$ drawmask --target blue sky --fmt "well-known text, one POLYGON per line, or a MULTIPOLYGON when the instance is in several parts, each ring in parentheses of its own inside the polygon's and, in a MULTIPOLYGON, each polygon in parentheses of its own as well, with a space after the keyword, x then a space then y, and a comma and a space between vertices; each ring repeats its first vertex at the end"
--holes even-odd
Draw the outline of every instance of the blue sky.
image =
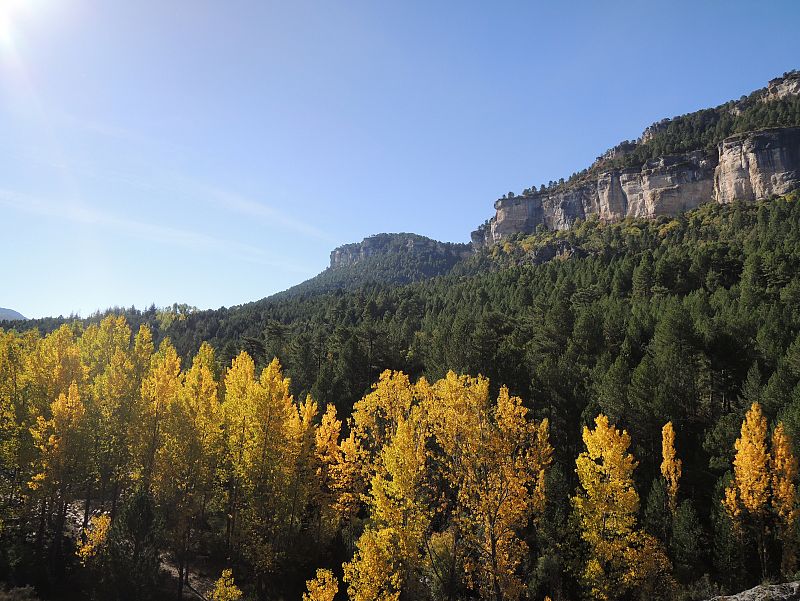
POLYGON ((331 248, 379 232, 410 231, 449 241, 467 241, 471 230, 492 214, 492 203, 501 194, 571 175, 621 139, 635 138, 650 122, 737 98, 800 64, 797 37, 800 3, 795 1, 745 2, 454 2, 174 0, 0 0, 0 250, 5 268, 0 289, 0 304, 32 317, 91 312, 99 308, 184 302, 206 309, 252 301, 311 277, 326 267, 331 248))

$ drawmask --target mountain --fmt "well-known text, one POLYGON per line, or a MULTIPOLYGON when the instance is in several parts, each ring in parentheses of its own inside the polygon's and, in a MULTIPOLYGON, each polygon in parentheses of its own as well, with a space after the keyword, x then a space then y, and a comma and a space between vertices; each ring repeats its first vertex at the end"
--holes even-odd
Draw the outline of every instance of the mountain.
POLYGON ((12 321, 25 320, 28 319, 21 314, 14 310, 0 307, 0 321, 12 321))
POLYGON ((351 290, 372 283, 400 285, 446 274, 459 262, 473 253, 470 244, 444 243, 423 236, 407 233, 381 233, 366 238, 360 242, 343 245, 333 250, 330 255, 330 266, 317 276, 272 297, 277 298, 288 298, 302 294, 330 292, 337 290, 351 290))
POLYGON ((595 218, 605 221, 616 221, 631 217, 653 218, 662 215, 674 215, 708 202, 729 203, 735 200, 754 201, 787 193, 800 185, 800 71, 791 71, 769 82, 767 86, 737 101, 658 122, 647 128, 638 140, 622 142, 598 158, 593 165, 567 179, 524 190, 520 196, 510 192, 495 202, 495 215, 471 234, 475 246, 490 245, 519 233, 530 234, 538 229, 568 229, 579 220, 595 218))

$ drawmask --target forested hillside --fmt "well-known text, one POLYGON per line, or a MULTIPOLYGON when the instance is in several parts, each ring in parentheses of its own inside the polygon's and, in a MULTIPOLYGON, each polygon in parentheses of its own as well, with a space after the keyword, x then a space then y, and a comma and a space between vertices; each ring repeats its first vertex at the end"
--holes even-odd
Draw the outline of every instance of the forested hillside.
POLYGON ((0 581, 36 584, 43 596, 64 596, 75 589, 102 599, 177 595, 179 585, 158 579, 159 563, 182 573, 234 574, 219 580, 217 598, 239 589, 257 599, 331 599, 337 587, 340 599, 443 599, 708 598, 720 590, 736 591, 765 579, 791 579, 797 570, 797 461, 800 443, 800 193, 754 204, 707 205, 679 217, 606 224, 590 220, 571 230, 516 237, 463 260, 446 275, 406 285, 376 282, 346 291, 316 291, 205 313, 179 306, 65 324, 36 322, 42 331, 4 331, 0 340, 0 581))

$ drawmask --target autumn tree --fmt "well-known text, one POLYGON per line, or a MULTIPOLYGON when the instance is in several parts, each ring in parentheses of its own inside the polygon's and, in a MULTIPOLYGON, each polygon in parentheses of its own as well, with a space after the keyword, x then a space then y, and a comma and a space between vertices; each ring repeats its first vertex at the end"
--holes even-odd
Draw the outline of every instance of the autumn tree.
POLYGON ((781 572, 785 577, 795 573, 796 561, 796 552, 797 520, 799 512, 797 486, 798 463, 792 451, 791 441, 785 431, 783 424, 779 423, 773 431, 770 464, 772 503, 773 512, 776 518, 778 536, 783 545, 781 567, 781 572))
POLYGON ((735 443, 736 454, 734 460, 734 480, 726 490, 723 504, 728 513, 738 524, 748 523, 754 531, 757 543, 762 576, 766 576, 767 566, 766 522, 770 491, 770 481, 769 468, 770 458, 767 446, 767 422, 758 403, 754 403, 747 412, 741 427, 741 434, 735 443))
MULTIPOLYGON (((226 459, 228 478, 227 500, 229 511, 227 538, 233 549, 244 554, 255 570, 257 592, 262 597, 267 594, 268 574, 278 569, 277 559, 286 551, 286 543, 293 528, 292 501, 294 497, 292 478, 297 465, 292 455, 297 449, 289 424, 297 418, 297 408, 289 391, 289 380, 283 377, 281 366, 277 359, 270 363, 255 381, 255 365, 247 353, 242 352, 233 362, 225 378, 225 396, 226 459)), ((307 440, 314 441, 313 432, 307 440)))
POLYGON ((357 542, 357 551, 353 561, 344 565, 345 581, 349 583, 348 591, 353 601, 365 601, 369 599, 411 599, 420 597, 419 588, 421 581, 422 547, 430 522, 430 498, 426 491, 427 427, 422 408, 415 406, 408 418, 398 417, 395 432, 391 440, 382 450, 377 474, 373 477, 369 501, 371 522, 357 542))
POLYGON ((662 549, 653 537, 636 529, 636 516, 639 506, 639 497, 634 486, 633 473, 638 463, 628 451, 631 442, 628 432, 617 430, 602 413, 595 420, 595 429, 583 428, 583 439, 586 449, 576 460, 580 489, 572 502, 582 538, 587 545, 589 554, 582 577, 592 597, 599 599, 617 599, 630 590, 655 589, 654 582, 668 580, 669 566, 662 549))
POLYGON ((677 498, 682 465, 682 461, 676 458, 676 453, 674 444, 675 440, 675 432, 671 421, 663 426, 662 433, 662 454, 661 473, 666 483, 666 489, 669 509, 673 515, 677 508, 677 498))
POLYGON ((220 577, 215 583, 214 587, 210 594, 211 601, 237 601, 242 598, 242 592, 234 581, 233 574, 231 569, 224 569, 220 577))
POLYGON ((222 411, 217 394, 217 384, 213 376, 214 354, 210 345, 204 343, 195 356, 191 367, 182 379, 180 390, 170 398, 163 410, 163 422, 161 442, 156 452, 152 481, 154 495, 164 516, 170 536, 170 546, 178 568, 178 596, 182 595, 183 584, 188 568, 187 563, 195 532, 214 494, 216 471, 221 460, 222 442, 222 411))
POLYGON ((84 467, 85 441, 84 423, 85 409, 80 397, 77 383, 73 382, 70 386, 67 394, 61 393, 51 405, 50 420, 39 415, 36 425, 31 431, 34 442, 39 451, 38 470, 31 480, 29 487, 37 494, 40 504, 39 538, 43 537, 47 512, 55 515, 56 550, 59 551, 65 523, 67 511, 75 483, 82 481, 82 471, 84 467))
POLYGON ((545 495, 545 471, 551 460, 552 449, 549 444, 547 419, 536 423, 527 419, 527 409, 503 387, 496 402, 489 400, 488 379, 460 377, 451 372, 428 391, 426 382, 420 381, 420 395, 427 399, 436 439, 442 451, 436 460, 441 462, 446 480, 455 492, 454 503, 450 508, 455 527, 452 533, 464 546, 465 567, 471 584, 485 599, 517 599, 522 593, 522 583, 517 571, 528 549, 520 534, 532 518, 543 510, 545 495))
POLYGON ((181 363, 176 351, 168 339, 164 339, 161 344, 157 353, 153 355, 149 372, 142 383, 142 393, 143 409, 142 414, 139 455, 141 468, 141 477, 145 487, 150 487, 153 478, 158 452, 161 446, 165 421, 168 409, 177 399, 181 389, 182 382, 181 363))
POLYGON ((333 601, 338 591, 339 587, 338 581, 330 570, 322 569, 318 569, 315 578, 307 581, 307 592, 303 594, 302 601, 333 601))

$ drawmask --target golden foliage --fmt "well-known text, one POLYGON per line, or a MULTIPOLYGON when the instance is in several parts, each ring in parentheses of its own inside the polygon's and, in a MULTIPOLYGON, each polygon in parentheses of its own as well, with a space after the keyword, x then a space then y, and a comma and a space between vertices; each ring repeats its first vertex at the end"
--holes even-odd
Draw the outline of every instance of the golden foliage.
POLYGON ((792 452, 791 442, 788 435, 785 431, 783 424, 779 423, 774 430, 772 438, 772 454, 770 464, 772 495, 772 505, 783 527, 788 528, 796 522, 798 515, 798 500, 796 483, 798 472, 798 463, 792 452))
POLYGON ((90 526, 83 533, 83 542, 78 542, 77 554, 82 564, 86 565, 89 561, 98 554, 100 550, 107 540, 111 525, 111 521, 110 516, 104 514, 99 516, 93 516, 90 521, 90 526))
POLYGON ((613 599, 622 595, 641 581, 653 578, 661 571, 665 560, 652 556, 643 564, 646 554, 652 555, 655 541, 636 531, 636 516, 639 506, 639 497, 634 487, 633 473, 638 463, 628 451, 631 439, 626 431, 618 431, 602 413, 595 420, 595 430, 584 427, 583 438, 586 449, 576 460, 576 469, 580 483, 580 490, 573 502, 582 537, 589 547, 589 556, 583 572, 583 578, 594 599, 613 599))
POLYGON ((351 601, 399 601, 401 592, 401 572, 399 564, 397 538, 396 534, 390 527, 380 529, 367 529, 358 540, 357 548, 352 561, 344 564, 344 581, 348 583, 348 594, 351 601))
POLYGON ((663 426, 662 431, 662 454, 661 473, 666 482, 666 487, 668 498, 669 509, 674 514, 677 507, 677 497, 682 467, 682 461, 676 458, 676 453, 674 444, 675 438, 675 432, 671 421, 663 426))
POLYGON ((791 440, 785 430, 783 424, 779 423, 774 429, 772 437, 772 454, 770 463, 771 473, 772 507, 778 521, 778 535, 783 544, 781 572, 785 575, 791 575, 796 571, 797 537, 797 518, 799 513, 797 488, 798 462, 792 452, 791 440))
POLYGON ((333 601, 338 591, 339 587, 338 581, 330 570, 322 569, 318 569, 315 578, 307 581, 307 592, 303 594, 302 601, 333 601))
POLYGON ((237 601, 242 598, 242 591, 238 588, 234 582, 232 571, 231 569, 224 569, 219 579, 215 582, 215 586, 210 595, 211 601, 237 601))
POLYGON ((766 437, 767 429, 767 422, 758 403, 754 403, 746 414, 741 429, 741 435, 735 442, 736 455, 734 461, 734 481, 726 491, 723 503, 731 517, 738 517, 741 507, 752 516, 760 516, 766 509, 768 503, 770 482, 769 473, 769 456, 766 437), (735 491, 729 489, 735 487, 735 491))

